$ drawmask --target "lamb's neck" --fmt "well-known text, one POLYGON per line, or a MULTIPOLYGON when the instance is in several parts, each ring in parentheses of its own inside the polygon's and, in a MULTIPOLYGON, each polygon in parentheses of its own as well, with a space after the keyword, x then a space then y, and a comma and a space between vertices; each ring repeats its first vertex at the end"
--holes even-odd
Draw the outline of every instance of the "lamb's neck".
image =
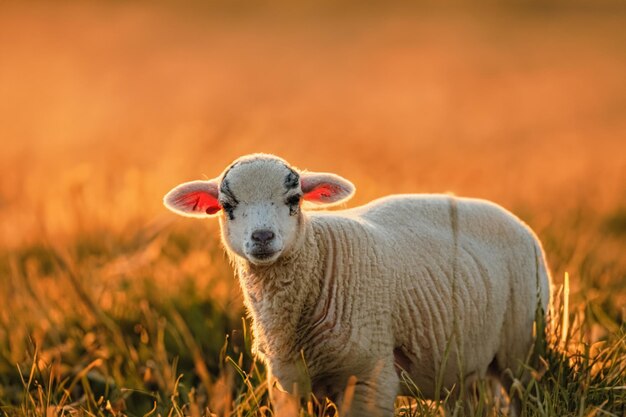
POLYGON ((302 331, 315 300, 319 298, 321 283, 321 254, 310 228, 306 228, 302 246, 284 259, 279 259, 275 264, 265 267, 258 267, 244 261, 238 265, 238 273, 246 305, 253 319, 253 329, 255 337, 255 347, 266 356, 283 360, 289 360, 298 355, 300 347, 296 346, 298 332, 302 331))

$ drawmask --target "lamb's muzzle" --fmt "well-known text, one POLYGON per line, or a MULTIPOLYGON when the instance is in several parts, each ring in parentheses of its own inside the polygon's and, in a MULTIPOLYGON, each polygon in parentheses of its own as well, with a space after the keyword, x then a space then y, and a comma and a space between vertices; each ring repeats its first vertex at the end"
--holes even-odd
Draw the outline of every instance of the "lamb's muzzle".
POLYGON ((261 229, 263 230, 258 230, 252 233, 251 237, 254 242, 258 245, 261 246, 265 246, 275 238, 275 235, 273 231, 269 230, 261 229))

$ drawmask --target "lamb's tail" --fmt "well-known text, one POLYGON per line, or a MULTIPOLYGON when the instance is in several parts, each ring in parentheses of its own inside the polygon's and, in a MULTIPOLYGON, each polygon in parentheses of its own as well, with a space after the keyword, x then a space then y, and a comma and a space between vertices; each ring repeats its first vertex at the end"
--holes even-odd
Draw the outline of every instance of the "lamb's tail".
POLYGON ((535 260, 536 282, 537 295, 538 305, 547 313, 549 310, 549 305, 551 297, 551 276, 546 261, 544 252, 538 239, 533 234, 533 247, 535 260))
POLYGON ((536 365, 539 357, 545 355, 547 348, 547 339, 549 330, 548 325, 551 321, 551 309, 549 308, 551 295, 551 281, 544 254, 538 239, 533 235, 533 247, 535 259, 536 298, 536 302, 535 320, 536 338, 532 354, 531 363, 536 365))

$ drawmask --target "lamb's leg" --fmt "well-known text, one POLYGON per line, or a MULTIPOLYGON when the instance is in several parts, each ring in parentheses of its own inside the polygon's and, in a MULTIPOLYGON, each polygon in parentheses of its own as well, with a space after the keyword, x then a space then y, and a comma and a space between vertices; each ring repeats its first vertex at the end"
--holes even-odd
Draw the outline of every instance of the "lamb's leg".
POLYGON ((291 392, 286 391, 281 385, 275 376, 272 374, 271 369, 268 369, 268 386, 270 401, 274 410, 274 416, 279 417, 296 417, 299 415, 300 405, 300 393, 297 392, 297 387, 293 386, 291 392))
POLYGON ((513 389, 514 383, 517 379, 522 386, 527 386, 532 377, 528 370, 520 368, 519 362, 511 361, 509 368, 500 366, 496 361, 497 368, 491 370, 491 374, 501 385, 507 394, 509 399, 508 416, 511 417, 516 417, 522 414, 522 403, 518 389, 513 389), (517 367, 517 373, 516 376, 511 369, 515 369, 517 367))
POLYGON ((462 385, 460 381, 449 394, 446 402, 444 406, 444 414, 446 417, 457 416, 474 416, 480 400, 479 387, 481 380, 476 373, 472 373, 464 377, 462 385))
POLYGON ((478 414, 479 410, 487 410, 492 404, 498 406, 501 402, 501 379, 493 361, 486 372, 472 373, 464 377, 463 384, 460 384, 452 390, 444 406, 444 414, 446 417, 453 416, 474 416, 478 414))
POLYGON ((394 402, 399 390, 399 379, 397 375, 392 362, 385 366, 377 366, 369 372, 358 378, 352 378, 344 394, 339 405, 340 415, 351 417, 389 417, 394 415, 394 402))

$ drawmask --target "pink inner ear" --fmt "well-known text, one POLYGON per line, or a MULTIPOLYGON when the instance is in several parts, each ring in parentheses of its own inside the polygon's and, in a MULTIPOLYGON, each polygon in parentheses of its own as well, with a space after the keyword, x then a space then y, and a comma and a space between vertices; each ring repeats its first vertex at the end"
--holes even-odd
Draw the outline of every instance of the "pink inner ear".
POLYGON ((320 184, 313 189, 309 192, 304 194, 303 199, 310 201, 324 201, 332 196, 338 192, 339 190, 335 187, 329 184, 320 184))
POLYGON ((183 206, 187 211, 198 212, 205 212, 210 215, 218 212, 221 208, 217 199, 211 194, 201 191, 194 191, 181 195, 176 201, 177 204, 183 206))

